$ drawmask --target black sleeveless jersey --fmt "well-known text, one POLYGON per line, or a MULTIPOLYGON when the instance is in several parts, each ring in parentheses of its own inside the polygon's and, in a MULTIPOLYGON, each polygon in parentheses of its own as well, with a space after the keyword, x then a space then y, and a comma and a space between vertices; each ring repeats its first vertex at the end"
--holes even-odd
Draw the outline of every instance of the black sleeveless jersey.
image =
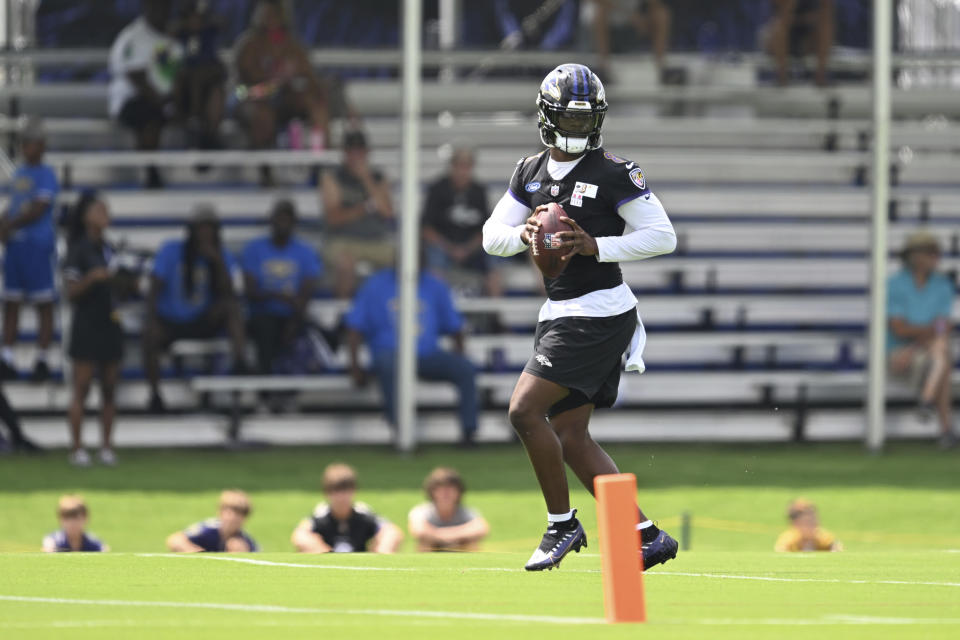
MULTIPOLYGON (((585 153, 583 159, 561 180, 553 180, 547 170, 549 152, 545 151, 519 161, 510 182, 510 191, 514 198, 532 209, 540 205, 555 202, 562 205, 568 217, 574 220, 592 237, 621 236, 626 222, 616 213, 620 206, 636 198, 651 195, 642 172, 634 163, 599 148, 585 153)), ((614 262, 599 263, 596 256, 575 255, 558 278, 543 278, 550 300, 567 300, 595 291, 616 287, 623 282, 619 264, 614 262)))

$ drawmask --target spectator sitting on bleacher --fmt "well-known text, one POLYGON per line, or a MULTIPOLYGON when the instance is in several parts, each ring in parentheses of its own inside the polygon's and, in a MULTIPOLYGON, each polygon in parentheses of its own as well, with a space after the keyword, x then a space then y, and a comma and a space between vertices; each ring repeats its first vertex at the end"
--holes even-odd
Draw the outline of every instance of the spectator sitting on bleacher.
POLYGON ((458 148, 452 154, 449 173, 439 178, 429 187, 423 213, 423 233, 428 267, 437 274, 449 273, 451 268, 456 268, 480 278, 485 294, 495 297, 502 295, 498 272, 491 266, 491 260, 482 247, 482 228, 489 211, 485 187, 474 179, 475 156, 469 148, 458 148))
MULTIPOLYGON (((447 283, 422 270, 418 282, 417 348, 417 376, 427 380, 452 382, 459 393, 458 412, 463 446, 473 445, 477 427, 478 409, 475 366, 464 356, 463 318, 454 305, 447 283), (439 337, 446 334, 453 337, 455 354, 440 348, 439 337)), ((381 389, 386 417, 392 428, 396 429, 396 398, 397 320, 398 298, 396 269, 389 268, 372 275, 359 290, 345 319, 349 332, 350 374, 357 387, 366 384, 366 374, 360 365, 359 349, 364 338, 370 351, 372 368, 381 389)))
POLYGON ((177 84, 177 104, 186 121, 186 128, 190 146, 202 149, 216 149, 221 147, 219 131, 225 108, 225 85, 228 71, 219 56, 221 26, 219 17, 215 15, 206 0, 190 0, 185 6, 174 31, 184 53, 182 72, 182 81, 177 84))
POLYGON ((298 551, 303 553, 362 552, 368 551, 387 554, 395 553, 403 540, 403 533, 397 526, 373 512, 367 505, 354 501, 357 484, 356 472, 347 464, 330 464, 323 472, 323 488, 327 501, 317 505, 311 518, 302 520, 291 536, 291 541, 298 551))
POLYGON ((145 372, 151 389, 150 411, 163 413, 165 406, 159 391, 159 358, 162 351, 178 339, 202 340, 215 338, 225 332, 230 339, 235 373, 246 372, 244 321, 233 282, 240 282, 241 275, 228 251, 222 246, 219 221, 210 207, 200 206, 188 225, 187 239, 168 241, 162 245, 155 258, 146 305, 146 319, 143 340, 145 372))
POLYGON ((581 3, 581 21, 585 23, 584 34, 590 39, 599 57, 598 73, 604 77, 612 77, 609 60, 610 53, 636 53, 638 40, 642 37, 650 40, 658 71, 662 74, 670 36, 672 13, 665 0, 594 0, 581 3))
POLYGON ((259 372, 266 375, 272 372, 276 358, 289 347, 306 326, 308 306, 316 288, 321 269, 319 258, 312 247, 294 236, 297 215, 294 203, 289 200, 281 200, 275 204, 270 217, 270 234, 253 240, 243 249, 242 262, 246 285, 245 290, 250 312, 249 323, 250 335, 256 346, 259 372))
MULTIPOLYGON (((159 147, 161 131, 165 124, 177 114, 173 98, 177 83, 180 79, 180 64, 184 53, 180 44, 166 33, 172 4, 164 0, 142 0, 142 15, 121 31, 111 47, 109 65, 111 79, 109 91, 109 115, 134 133, 137 150, 155 150, 159 147)), ((158 188, 162 186, 162 180, 156 166, 149 166, 147 170, 147 187, 158 188)))
POLYGON ((242 529, 252 510, 249 498, 243 491, 233 489, 223 491, 220 497, 218 512, 218 518, 209 519, 195 524, 184 531, 173 533, 166 540, 167 547, 172 551, 189 553, 202 552, 223 552, 242 553, 260 551, 257 543, 242 529))
POLYGON ((72 445, 69 461, 76 466, 90 466, 90 457, 82 445, 82 429, 85 413, 85 403, 94 377, 99 373, 101 394, 100 407, 102 437, 99 458, 102 463, 111 466, 117 463, 112 447, 112 435, 115 412, 115 394, 123 351, 124 336, 117 309, 118 297, 124 281, 110 269, 114 251, 104 236, 110 221, 107 205, 90 191, 79 199, 70 217, 69 249, 63 272, 67 294, 73 306, 68 354, 72 361, 72 398, 68 413, 72 445))
POLYGON ((815 54, 817 60, 814 81, 819 86, 825 86, 827 82, 827 66, 830 52, 834 42, 835 20, 834 11, 834 0, 773 0, 774 14, 761 36, 769 53, 773 57, 776 68, 777 82, 781 85, 788 85, 790 56, 815 54))
POLYGON ((413 508, 408 515, 408 528, 411 534, 417 541, 419 551, 475 551, 479 544, 489 533, 489 526, 486 520, 476 512, 462 505, 462 499, 466 489, 460 474, 454 469, 441 467, 433 470, 424 481, 424 490, 429 501, 413 508))
MULTIPOLYGON (((317 150, 325 148, 328 140, 328 112, 324 85, 311 66, 308 49, 296 38, 287 4, 281 0, 259 0, 252 16, 250 28, 241 36, 236 46, 236 69, 239 81, 237 96, 241 103, 241 116, 250 137, 250 145, 256 149, 271 148, 275 146, 278 129, 295 121, 306 120, 310 125, 309 141, 302 140, 302 124, 291 128, 291 147, 317 150)), ((269 171, 264 178, 269 180, 269 171)))
POLYGON ((326 262, 333 265, 334 290, 338 298, 350 298, 356 290, 358 263, 362 262, 374 268, 383 268, 394 264, 394 209, 389 185, 381 172, 370 166, 366 136, 361 131, 350 131, 343 138, 343 163, 340 167, 323 173, 321 186, 326 244, 325 254, 326 262))
POLYGON ((944 275, 936 271, 940 254, 940 246, 936 237, 925 231, 918 231, 908 237, 902 252, 904 268, 888 280, 888 349, 891 370, 894 375, 905 377, 920 388, 920 404, 922 415, 929 416, 935 409, 939 417, 941 434, 940 441, 941 448, 951 448, 957 444, 957 437, 953 430, 952 409, 952 383, 953 359, 950 338, 952 327, 951 318, 955 292, 954 284, 944 275))
POLYGON ((53 333, 54 299, 56 294, 53 273, 56 256, 56 241, 53 214, 59 187, 54 169, 43 163, 45 148, 45 134, 42 123, 38 119, 30 118, 21 133, 22 150, 24 161, 12 175, 8 208, 0 222, 0 240, 5 246, 4 258, 4 312, 3 345, 0 355, 0 377, 11 379, 17 377, 13 349, 18 337, 20 306, 23 301, 35 303, 37 312, 38 329, 33 379, 38 382, 46 380, 50 373, 47 359, 53 333))
POLYGON ((109 551, 109 547, 95 536, 86 532, 89 513, 87 506, 83 498, 77 495, 64 495, 58 500, 57 517, 60 525, 60 529, 44 538, 42 542, 42 551, 47 552, 104 552, 109 551))

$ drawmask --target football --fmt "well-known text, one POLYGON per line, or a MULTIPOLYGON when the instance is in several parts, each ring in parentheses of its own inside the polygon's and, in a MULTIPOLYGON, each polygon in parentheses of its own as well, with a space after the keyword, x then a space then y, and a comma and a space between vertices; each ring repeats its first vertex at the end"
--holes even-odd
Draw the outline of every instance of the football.
POLYGON ((549 203, 546 210, 539 214, 539 219, 541 223, 540 231, 535 236, 530 246, 531 255, 535 263, 546 278, 557 278, 569 263, 560 259, 565 253, 557 247, 558 241, 554 240, 554 234, 561 231, 569 231, 573 228, 568 224, 560 220, 561 216, 566 216, 565 211, 559 203, 549 203))

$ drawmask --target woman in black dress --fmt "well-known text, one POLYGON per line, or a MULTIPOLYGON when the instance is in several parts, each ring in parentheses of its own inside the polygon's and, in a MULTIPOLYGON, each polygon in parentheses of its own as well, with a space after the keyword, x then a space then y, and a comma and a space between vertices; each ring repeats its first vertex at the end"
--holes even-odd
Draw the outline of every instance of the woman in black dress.
POLYGON ((110 267, 114 251, 105 239, 105 231, 110 221, 107 205, 93 193, 86 193, 80 198, 70 219, 69 249, 64 271, 67 293, 73 308, 68 354, 72 361, 72 399, 68 414, 72 438, 71 463, 78 466, 88 466, 92 459, 83 447, 81 435, 86 400, 93 378, 99 373, 101 396, 101 412, 102 438, 99 459, 105 465, 116 465, 116 457, 112 448, 112 433, 115 411, 115 392, 123 350, 123 333, 117 312, 116 289, 119 283, 110 267))

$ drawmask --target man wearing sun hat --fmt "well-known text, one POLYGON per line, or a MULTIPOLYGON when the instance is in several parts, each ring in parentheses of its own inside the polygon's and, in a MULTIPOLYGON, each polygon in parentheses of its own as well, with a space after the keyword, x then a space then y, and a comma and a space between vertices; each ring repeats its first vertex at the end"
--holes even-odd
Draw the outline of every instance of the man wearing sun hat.
POLYGON ((890 368, 893 375, 908 379, 919 388, 921 414, 926 417, 936 412, 940 425, 939 447, 946 449, 956 446, 958 440, 953 430, 951 388, 953 361, 950 342, 951 318, 955 292, 954 284, 937 270, 940 254, 939 240, 927 230, 919 230, 908 236, 902 250, 903 269, 888 279, 888 349, 890 368))

